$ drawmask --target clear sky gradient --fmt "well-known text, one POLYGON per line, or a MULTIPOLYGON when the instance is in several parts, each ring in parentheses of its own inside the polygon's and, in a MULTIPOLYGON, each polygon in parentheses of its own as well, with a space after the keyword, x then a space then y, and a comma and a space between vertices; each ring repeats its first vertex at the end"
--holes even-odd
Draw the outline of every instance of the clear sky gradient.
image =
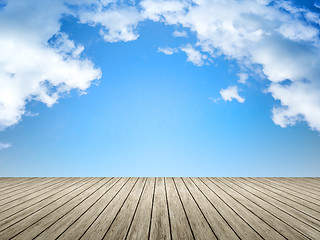
MULTIPOLYGON (((181 24, 170 24, 160 20, 149 19, 139 20, 133 31, 140 36, 133 40, 106 41, 99 30, 103 29, 103 23, 80 23, 78 15, 64 14, 59 19, 58 31, 65 33, 75 45, 81 44, 84 48, 80 59, 87 59, 92 62, 95 69, 101 69, 101 78, 94 80, 90 87, 85 87, 86 94, 81 94, 74 86, 64 93, 50 106, 33 92, 23 98, 25 103, 22 107, 25 111, 19 120, 3 126, 0 135, 0 176, 320 176, 320 140, 318 122, 302 111, 295 113, 301 119, 293 120, 285 126, 275 120, 272 110, 275 106, 284 106, 293 111, 295 105, 286 102, 286 98, 282 98, 282 102, 275 96, 278 92, 268 90, 275 78, 270 71, 263 74, 254 71, 264 65, 257 62, 245 67, 242 61, 233 53, 228 55, 227 50, 220 46, 214 47, 223 53, 212 56, 198 45, 199 37, 196 31, 181 24), (191 61, 183 49, 189 46, 198 49, 200 54, 208 56, 201 59, 202 63, 196 60, 191 61), (220 92, 236 85, 236 95, 231 95, 231 102, 220 92), (244 69, 249 78, 244 83, 239 82, 239 73, 243 73, 244 69), (174 31, 185 32, 186 37, 173 37, 174 31), (160 49, 169 49, 173 51, 172 55, 163 54, 160 49), (243 98, 244 102, 237 100, 237 94, 243 98)), ((303 7, 317 16, 320 24, 319 10, 313 1, 305 2, 294 2, 293 6, 303 7)), ((315 33, 314 40, 300 40, 299 44, 306 46, 313 44, 315 52, 319 52, 319 33, 315 33)), ((10 0, 0 4, 0 17, 9 5, 10 0)), ((6 62, 6 58, 0 58, 0 71, 5 71, 6 62)), ((298 18, 316 29, 320 29, 319 24, 298 18)), ((19 29, 11 31, 19 35, 24 27, 22 20, 19 29)), ((0 37, 4 41, 7 36, 10 42, 11 32, 0 37)), ((286 85, 286 81, 296 81, 286 77, 281 84, 286 85)), ((319 66, 315 66, 315 74, 319 74, 319 66)), ((5 29, 5 23, 1 22, 0 29, 5 29)), ((141 8, 140 1, 133 6, 141 8)), ((45 40, 53 41, 52 35, 45 40)), ((7 16, 7 26, 11 20, 7 16)), ((320 111, 320 103, 315 108, 320 111)), ((294 55, 299 59, 305 56, 294 55)), ((15 10, 20 11, 18 3, 15 10)), ((51 86, 54 92, 57 86, 51 86)), ((319 60, 320 53, 315 58, 319 60)), ((319 81, 320 75, 315 75, 319 81)), ((0 114, 6 114, 3 109, 0 114)))

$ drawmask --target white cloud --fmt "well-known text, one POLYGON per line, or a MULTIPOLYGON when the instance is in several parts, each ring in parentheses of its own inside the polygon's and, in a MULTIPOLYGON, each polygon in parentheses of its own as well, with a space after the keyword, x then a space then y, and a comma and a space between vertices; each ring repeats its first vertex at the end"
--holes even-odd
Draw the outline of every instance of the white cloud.
POLYGON ((199 51, 195 49, 189 44, 187 46, 183 47, 181 47, 181 50, 186 53, 188 57, 187 56, 187 61, 191 62, 195 65, 198 66, 202 66, 204 64, 203 61, 204 57, 203 56, 199 51))
POLYGON ((282 127, 293 125, 298 121, 303 120, 307 122, 311 128, 320 132, 320 121, 319 123, 320 115, 319 107, 320 103, 320 84, 315 85, 314 83, 293 82, 291 85, 282 85, 278 83, 275 83, 270 86, 269 90, 274 98, 280 100, 282 106, 273 108, 273 118, 274 122, 282 127))
POLYGON ((315 7, 320 8, 320 1, 318 0, 319 1, 315 1, 314 4, 315 7))
POLYGON ((181 0, 183 1, 173 0, 143 0, 140 4, 143 9, 143 13, 142 14, 144 18, 153 20, 154 21, 162 21, 171 24, 176 24, 177 22, 177 17, 182 14, 186 12, 186 7, 189 5, 187 1, 181 0))
MULTIPOLYGON (((51 106, 64 94, 73 89, 86 90, 94 79, 98 79, 101 75, 100 71, 94 67, 93 63, 81 57, 83 47, 74 43, 67 34, 60 32, 61 16, 70 14, 79 18, 80 22, 100 27, 100 33, 107 42, 130 41, 137 39, 139 35, 136 29, 140 21, 151 20, 188 29, 196 35, 197 42, 180 47, 187 55, 187 60, 198 66, 203 65, 207 55, 214 58, 221 55, 234 60, 246 69, 260 69, 270 83, 268 90, 281 105, 273 109, 273 121, 280 126, 292 125, 299 121, 306 121, 311 128, 320 131, 320 103, 318 97, 320 93, 320 46, 319 31, 320 17, 318 13, 296 6, 289 1, 280 1, 258 0, 231 0, 227 1, 215 0, 142 0, 138 5, 133 1, 97 0, 65 0, 49 1, 31 0, 24 4, 16 0, 11 0, 0 12, 0 129, 16 124, 26 112, 25 106, 28 101, 37 100, 51 106), (66 3, 78 6, 72 9, 68 8, 66 3), (281 82, 291 80, 291 85, 285 85, 281 82)), ((166 54, 172 54, 175 50, 167 48, 158 48, 166 54)), ((239 82, 243 84, 248 76, 241 72, 239 82)), ((184 36, 185 30, 172 33, 175 37, 184 36)), ((227 99, 235 98, 240 102, 245 100, 238 95, 238 98, 225 95, 227 99)), ((319 6, 319 2, 315 1, 315 6, 319 6)))
POLYGON ((239 102, 242 103, 246 100, 243 97, 239 96, 238 91, 238 90, 237 86, 230 86, 226 89, 222 89, 220 92, 222 99, 226 101, 233 101, 231 100, 235 99, 239 102))
POLYGON ((221 100, 221 98, 215 98, 209 97, 209 100, 213 101, 215 103, 219 103, 217 102, 221 100))
MULTIPOLYGON (((288 118, 291 125, 302 120, 307 122, 311 128, 320 131, 320 103, 317 98, 320 94, 319 84, 320 80, 320 49, 319 28, 320 18, 319 14, 301 7, 297 7, 289 1, 274 1, 271 5, 269 0, 245 0, 241 1, 233 0, 226 1, 214 0, 196 0, 191 2, 183 1, 173 9, 164 11, 160 7, 157 11, 153 10, 150 19, 157 21, 162 21, 168 24, 176 24, 189 29, 196 35, 197 39, 196 45, 203 50, 195 54, 188 54, 188 61, 196 62, 199 66, 203 64, 200 56, 207 53, 214 57, 222 55, 229 59, 234 59, 246 69, 253 69, 260 68, 271 84, 269 91, 275 99, 279 99, 282 107, 275 109, 273 117, 275 123, 284 126, 288 125, 288 118), (292 86, 285 88, 279 83, 289 80, 293 81, 292 86), (299 104, 294 101, 297 93, 300 97, 299 104), (312 89, 312 99, 306 89, 312 89), (189 56, 197 55, 196 59, 189 56), (311 113, 306 109, 313 109, 311 113)), ((153 2, 160 6, 167 1, 145 0, 141 5, 146 8, 144 12, 150 12, 147 6, 154 6, 153 2)))
POLYGON ((159 47, 158 50, 158 52, 161 52, 167 55, 171 55, 177 52, 177 49, 166 47, 168 48, 163 48, 159 47))
POLYGON ((74 89, 84 92, 92 83, 96 79, 100 78, 101 74, 99 69, 94 68, 93 63, 86 59, 80 57, 83 47, 80 45, 76 46, 72 40, 70 40, 67 34, 60 32, 60 19, 63 14, 70 14, 63 1, 51 1, 31 0, 23 4, 19 1, 11 0, 0 12, 0 97, 0 131, 19 122, 24 114, 28 112, 25 107, 28 102, 35 100, 45 103, 49 107, 56 103, 60 97, 74 89))
POLYGON ((12 144, 10 143, 6 143, 0 142, 0 150, 5 149, 11 147, 12 144))
POLYGON ((240 73, 236 75, 240 78, 239 79, 238 82, 241 83, 245 84, 248 78, 248 74, 246 73, 240 73))
POLYGON ((173 34, 174 37, 187 37, 187 35, 186 31, 174 31, 173 34))
POLYGON ((118 7, 116 3, 112 4, 108 4, 108 8, 104 8, 104 4, 97 2, 96 7, 90 11, 86 8, 79 11, 79 17, 81 23, 88 23, 94 26, 100 24, 104 27, 100 29, 100 33, 107 42, 113 42, 124 41, 124 42, 136 40, 139 36, 135 29, 137 25, 143 18, 136 8, 133 6, 126 6, 118 7))

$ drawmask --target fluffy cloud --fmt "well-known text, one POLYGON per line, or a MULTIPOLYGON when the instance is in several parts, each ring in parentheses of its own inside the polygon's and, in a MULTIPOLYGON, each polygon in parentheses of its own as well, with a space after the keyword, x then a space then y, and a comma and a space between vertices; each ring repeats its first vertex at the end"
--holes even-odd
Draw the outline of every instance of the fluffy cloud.
POLYGON ((107 42, 113 42, 124 41, 124 42, 136 40, 139 36, 135 29, 137 25, 143 18, 138 11, 136 7, 132 6, 123 5, 119 7, 117 2, 106 2, 108 1, 99 2, 97 1, 94 6, 89 11, 88 8, 84 8, 78 12, 81 23, 87 23, 93 26, 98 25, 102 25, 103 27, 100 31, 100 33, 107 42))
POLYGON ((282 127, 293 125, 298 121, 302 120, 308 122, 311 128, 315 130, 320 131, 320 121, 319 123, 320 115, 319 107, 320 105, 320 84, 316 84, 309 82, 304 83, 299 81, 300 82, 294 82, 289 85, 282 85, 278 83, 273 83, 269 89, 275 99, 277 99, 281 102, 281 106, 273 108, 273 118, 274 122, 282 127))
POLYGON ((177 18, 186 12, 187 8, 190 4, 186 1, 170 0, 144 0, 139 4, 143 8, 142 15, 145 19, 149 19, 155 21, 161 21, 170 24, 176 24, 177 22, 177 18))
POLYGON ((45 103, 49 107, 56 103, 59 98, 73 89, 78 89, 82 94, 91 85, 94 80, 100 78, 101 74, 99 69, 94 68, 93 63, 87 59, 81 58, 82 46, 76 46, 72 40, 70 40, 67 34, 60 32, 60 23, 59 21, 63 14, 70 14, 69 10, 62 1, 42 1, 32 0, 23 3, 20 1, 11 0, 0 11, 0 96, 0 131, 19 122, 23 115, 27 113, 25 107, 28 102, 35 100, 45 103))
POLYGON ((245 84, 246 83, 248 78, 248 74, 246 73, 239 73, 238 75, 239 79, 238 82, 241 83, 245 84))
POLYGON ((235 99, 239 102, 242 103, 246 100, 240 96, 239 95, 237 86, 230 86, 226 89, 222 89, 220 92, 222 99, 226 101, 233 101, 231 100, 235 99))
POLYGON ((203 61, 204 57, 201 53, 201 52, 195 49, 189 44, 187 46, 183 47, 181 47, 181 50, 187 54, 187 61, 191 62, 195 65, 197 66, 201 66, 205 63, 203 61))
MULTIPOLYGON (((203 65, 201 57, 205 52, 213 57, 223 55, 230 59, 235 59, 244 69, 261 69, 261 74, 266 76, 271 84, 268 90, 274 98, 280 102, 280 106, 273 109, 273 121, 282 127, 294 124, 298 121, 306 121, 311 128, 320 131, 320 103, 318 97, 320 93, 319 83, 320 69, 320 48, 319 29, 320 15, 304 8, 294 6, 290 1, 246 0, 241 1, 233 0, 228 1, 212 0, 196 0, 191 2, 183 1, 174 4, 175 7, 150 11, 147 6, 156 6, 167 3, 167 1, 144 0, 141 4, 150 19, 168 24, 176 24, 190 29, 197 37, 197 45, 202 51, 197 53, 187 48, 188 60, 193 62, 197 65, 203 65), (291 81, 291 86, 286 86, 281 82, 291 81)), ((240 81, 244 82, 245 76, 240 77, 240 81)))
POLYGON ((186 31, 174 31, 173 34, 174 37, 187 37, 187 35, 186 31))
POLYGON ((5 149, 11 147, 12 144, 10 143, 6 143, 0 142, 0 150, 5 149))
POLYGON ((172 54, 177 52, 177 50, 176 49, 167 47, 168 48, 158 48, 158 52, 161 52, 167 55, 172 55, 172 54))
MULTIPOLYGON (((70 0, 49 1, 31 0, 24 4, 17 0, 12 0, 0 11, 0 129, 16 124, 26 112, 25 106, 28 101, 37 100, 51 106, 64 94, 73 89, 86 90, 94 79, 98 79, 102 73, 91 62, 81 57, 82 46, 77 45, 64 33, 60 32, 60 20, 63 15, 71 14, 78 18, 80 22, 99 27, 100 33, 106 41, 111 42, 136 40, 139 35, 136 28, 141 21, 150 20, 189 29, 196 37, 196 43, 189 43, 179 48, 187 54, 187 60, 198 66, 203 65, 206 57, 214 58, 220 56, 235 60, 250 74, 261 74, 269 80, 267 91, 280 103, 272 110, 274 122, 283 127, 294 124, 298 121, 306 121, 311 128, 320 131, 320 78, 320 46, 319 31, 320 15, 302 7, 297 7, 289 1, 251 0, 231 0, 227 1, 215 0, 142 0, 139 4, 134 1, 99 0, 84 0, 80 1, 70 0), (78 5, 74 8, 69 8, 70 5, 78 5)), ((235 98, 240 102, 245 100, 239 96, 236 86, 221 91, 227 100, 235 98)), ((172 54, 175 50, 171 48, 158 48, 164 54, 172 54)), ((239 77, 239 83, 245 83, 248 75, 241 73, 239 77)), ((174 37, 184 36, 185 31, 173 32, 174 37)), ((314 6, 318 6, 317 0, 314 6)))

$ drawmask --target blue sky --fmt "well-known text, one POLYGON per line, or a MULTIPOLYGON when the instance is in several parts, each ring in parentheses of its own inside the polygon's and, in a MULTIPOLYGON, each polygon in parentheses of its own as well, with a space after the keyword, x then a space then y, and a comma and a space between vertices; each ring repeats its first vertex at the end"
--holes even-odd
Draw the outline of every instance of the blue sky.
POLYGON ((177 1, 147 0, 135 2, 129 1, 61 0, 54 3, 50 1, 11 1, 1 1, 0 16, 0 146, 0 176, 320 176, 320 80, 320 41, 319 36, 320 12, 317 3, 312 1, 229 1, 228 6, 218 1, 177 1))

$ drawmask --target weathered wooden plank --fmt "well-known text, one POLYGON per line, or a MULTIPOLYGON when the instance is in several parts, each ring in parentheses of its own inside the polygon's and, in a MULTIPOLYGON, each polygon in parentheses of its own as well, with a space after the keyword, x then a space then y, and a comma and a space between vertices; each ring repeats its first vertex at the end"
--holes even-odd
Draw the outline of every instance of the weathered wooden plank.
POLYGON ((211 203, 190 178, 182 178, 182 179, 190 193, 191 193, 195 201, 201 210, 216 235, 218 239, 227 239, 231 240, 236 239, 240 239, 229 225, 227 221, 223 217, 211 203))
POLYGON ((153 200, 153 204, 150 227, 150 239, 171 239, 170 224, 169 217, 168 213, 169 213, 168 207, 166 187, 164 178, 156 178, 155 183, 155 188, 153 200))
POLYGON ((0 179, 4 179, 0 184, 0 189, 2 192, 3 187, 13 186, 13 185, 17 186, 23 183, 25 183, 32 180, 38 179, 40 177, 10 177, 6 178, 0 177, 0 179))
POLYGON ((193 197, 188 190, 181 178, 173 178, 173 181, 176 187, 178 193, 183 205, 187 216, 191 227, 193 231, 195 239, 217 239, 217 238, 207 220, 199 208, 193 197))
POLYGON ((242 187, 238 189, 240 193, 240 191, 253 201, 255 201, 258 205, 263 207, 265 209, 270 213, 279 219, 280 219, 301 233, 310 238, 315 239, 319 238, 319 233, 317 229, 315 229, 309 225, 297 218, 287 213, 287 209, 283 209, 287 207, 280 206, 281 202, 275 200, 248 185, 243 183, 238 179, 229 179, 234 183, 240 187, 242 187), (253 194, 248 194, 248 192, 251 193, 253 194))
POLYGON ((247 208, 250 211, 256 215, 262 220, 272 227, 287 239, 309 239, 293 228, 271 214, 263 208, 253 201, 248 198, 247 197, 248 194, 244 194, 239 191, 239 186, 235 185, 229 180, 224 178, 222 179, 219 178, 219 180, 223 185, 223 189, 227 192, 240 204, 247 208))
POLYGON ((260 178, 255 180, 270 186, 283 192, 289 195, 297 197, 301 199, 309 202, 320 207, 320 199, 307 195, 304 193, 300 193, 299 191, 291 189, 291 188, 283 184, 274 182, 266 178, 260 178))
POLYGON ((205 179, 205 180, 209 187, 218 194, 235 212, 238 215, 245 221, 263 238, 272 240, 273 239, 285 239, 282 235, 260 218, 257 215, 250 211, 245 207, 234 199, 230 193, 223 188, 227 188, 228 187, 222 185, 221 182, 214 178, 209 178, 211 179, 205 179))
POLYGON ((127 199, 122 206, 116 217, 112 223, 108 230, 104 236, 103 239, 125 239, 129 230, 132 221, 137 207, 139 202, 141 198, 142 193, 145 187, 146 182, 146 178, 139 178, 137 182, 129 195, 127 199))
POLYGON ((320 178, 111 178, 0 178, 0 190, 3 194, 0 198, 0 239, 92 239, 234 239, 320 239, 320 191, 319 187, 320 178))
POLYGON ((155 188, 155 178, 147 178, 147 180, 146 185, 142 194, 140 202, 138 206, 132 222, 128 233, 126 237, 128 239, 134 239, 147 240, 149 237, 149 232, 151 220, 152 214, 151 216, 152 211, 153 199, 155 188))
MULTIPOLYGON (((3 178, 6 180, 2 180, 0 183, 0 196, 3 191, 13 188, 15 188, 21 185, 22 184, 29 183, 27 182, 32 182, 32 180, 35 180, 39 178, 22 177, 17 178, 13 177, 9 177, 11 178, 3 178)), ((1 177, 0 179, 2 179, 1 177)))
MULTIPOLYGON (((12 206, 12 207, 0 212, 0 223, 5 219, 9 217, 13 214, 16 214, 25 209, 27 209, 35 204, 36 204, 46 199, 55 194, 59 191, 64 189, 68 186, 74 184, 76 181, 73 179, 69 179, 69 180, 56 185, 48 191, 41 195, 35 197, 21 204, 16 205, 12 206)), ((79 181, 81 181, 81 179, 76 180, 79 181)))
POLYGON ((3 191, 0 197, 1 202, 9 197, 19 194, 24 193, 24 192, 47 183, 55 180, 57 179, 51 178, 38 178, 31 182, 33 183, 27 183, 23 184, 16 188, 10 188, 6 190, 3 191))
POLYGON ((273 189, 272 191, 279 193, 285 196, 298 202, 299 202, 305 206, 310 208, 318 212, 320 212, 320 205, 315 202, 315 198, 310 198, 306 193, 304 194, 291 191, 280 186, 269 182, 269 183, 264 181, 261 179, 246 178, 245 180, 250 181, 260 182, 260 183, 268 186, 272 188, 273 189))
POLYGON ((191 178, 194 182, 205 195, 208 198, 212 205, 214 205, 217 210, 223 217, 227 221, 230 226, 236 233, 241 239, 261 239, 261 237, 239 216, 235 213, 233 209, 228 206, 219 195, 210 188, 204 180, 200 178, 191 178))
MULTIPOLYGON (((90 194, 87 198, 82 201, 76 206, 59 218, 36 236, 36 239, 55 239, 59 236, 70 226, 75 222, 84 214, 100 199, 112 188, 117 181, 117 179, 113 178, 104 179, 105 183, 95 191, 90 194)), ((47 216, 47 220, 45 217, 43 220, 45 222, 49 221, 54 217, 50 216, 47 216)))
POLYGON ((276 179, 278 181, 282 182, 286 184, 290 184, 291 186, 296 187, 302 190, 306 190, 307 188, 308 192, 310 192, 319 195, 320 195, 320 183, 315 184, 315 185, 310 182, 310 180, 306 179, 293 179, 289 178, 285 177, 287 178, 273 178, 276 179))
POLYGON ((168 201, 169 216, 170 220, 171 228, 172 239, 195 239, 188 219, 183 205, 182 204, 181 200, 174 183, 173 178, 165 178, 165 182, 166 186, 168 201))
POLYGON ((108 178, 99 178, 97 183, 92 186, 78 196, 74 198, 70 201, 59 208, 56 209, 44 217, 37 221, 31 226, 27 228, 22 232, 13 238, 14 239, 33 239, 44 231, 54 223, 60 219, 71 211, 100 189, 111 179, 108 178))
POLYGON ((298 198, 296 198, 292 196, 288 197, 288 195, 284 194, 279 190, 275 190, 271 187, 254 180, 255 179, 241 179, 238 181, 242 181, 257 189, 262 192, 271 197, 293 208, 298 210, 311 217, 317 219, 319 219, 320 215, 320 212, 317 211, 312 208, 308 202, 304 202, 304 201, 298 198))
POLYGON ((301 183, 315 187, 318 189, 320 184, 320 177, 315 178, 307 177, 289 177, 286 179, 290 179, 292 181, 297 182, 301 182, 301 183))
MULTIPOLYGON (((276 184, 277 187, 281 187, 282 188, 291 190, 300 194, 306 195, 313 198, 318 200, 320 198, 320 194, 313 190, 313 191, 308 189, 305 187, 300 187, 300 186, 296 184, 292 184, 291 182, 286 182, 285 179, 277 180, 278 179, 268 178, 264 178, 260 179, 263 180, 271 184, 276 184)), ((319 202, 320 204, 320 201, 319 202)))
POLYGON ((81 237, 81 239, 89 240, 94 239, 102 239, 110 226, 114 220, 122 206, 128 197, 133 188, 137 182, 139 178, 131 178, 124 186, 116 196, 112 202, 103 210, 96 220, 86 231, 81 237))
POLYGON ((87 191, 93 191, 89 189, 92 188, 94 189, 95 184, 96 184, 103 179, 93 179, 87 183, 84 187, 71 192, 72 193, 61 198, 49 205, 45 207, 40 211, 33 214, 28 215, 28 216, 17 223, 11 225, 5 228, 0 228, 0 235, 5 239, 9 239, 17 235, 22 232, 28 228, 33 226, 34 225, 40 220, 49 214, 54 212, 58 209, 62 207, 66 204, 73 200, 75 202, 72 204, 76 204, 76 201, 79 201, 79 197, 83 197, 82 194, 87 191))
POLYGON ((1 208, 0 213, 4 212, 16 206, 23 205, 33 199, 43 195, 53 190, 54 190, 62 184, 66 184, 68 180, 69 179, 61 179, 59 180, 45 184, 46 185, 40 187, 33 190, 28 191, 26 194, 14 196, 12 198, 8 198, 6 202, 2 202, 4 203, 0 207, 1 208))
POLYGON ((118 193, 123 187, 128 180, 127 178, 119 178, 121 179, 116 179, 116 181, 110 190, 95 203, 94 204, 86 213, 81 216, 61 234, 58 238, 59 239, 63 239, 67 240, 72 239, 79 239, 85 232, 96 220, 99 216, 115 197, 118 193))
POLYGON ((2 214, 3 218, 0 222, 0 230, 2 230, 12 225, 13 225, 27 217, 40 211, 40 212, 45 211, 46 207, 63 197, 64 197, 69 194, 76 190, 80 187, 84 187, 85 189, 85 184, 93 180, 92 178, 81 178, 80 181, 76 182, 70 186, 66 185, 66 188, 59 192, 57 192, 45 199, 44 199, 33 205, 19 210, 19 208, 13 208, 2 214))
MULTIPOLYGON (((289 204, 287 202, 283 202, 277 198, 273 198, 269 195, 261 190, 261 188, 257 188, 256 186, 248 185, 247 181, 243 183, 246 184, 261 193, 260 197, 264 200, 269 202, 270 203, 271 203, 279 209, 289 214, 293 217, 298 219, 308 225, 316 229, 320 229, 320 220, 319 222, 320 217, 320 213, 318 213, 313 217, 309 215, 308 215, 301 211, 294 208, 289 204)), ((239 180, 238 182, 242 181, 243 180, 239 180)))

